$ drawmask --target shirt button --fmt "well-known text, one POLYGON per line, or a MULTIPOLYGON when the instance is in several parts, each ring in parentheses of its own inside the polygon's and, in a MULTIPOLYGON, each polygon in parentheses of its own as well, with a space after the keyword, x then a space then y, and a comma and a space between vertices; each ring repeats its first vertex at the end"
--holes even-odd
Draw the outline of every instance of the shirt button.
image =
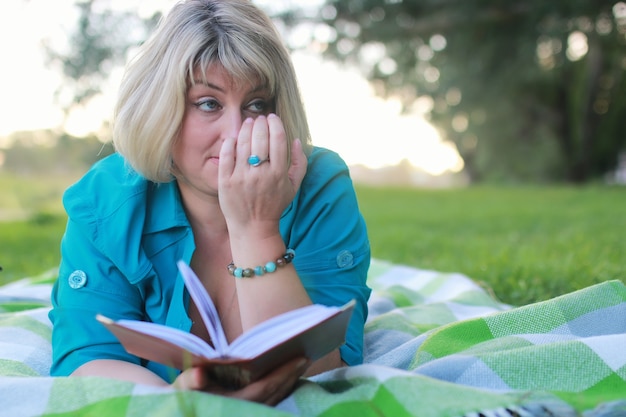
POLYGON ((87 282, 87 277, 85 272, 81 270, 77 270, 73 272, 69 276, 68 280, 69 286, 73 289, 79 289, 85 286, 87 282))
POLYGON ((342 250, 337 256, 336 260, 337 262, 337 266, 340 268, 344 268, 352 266, 354 262, 354 258, 352 252, 348 250, 342 250))

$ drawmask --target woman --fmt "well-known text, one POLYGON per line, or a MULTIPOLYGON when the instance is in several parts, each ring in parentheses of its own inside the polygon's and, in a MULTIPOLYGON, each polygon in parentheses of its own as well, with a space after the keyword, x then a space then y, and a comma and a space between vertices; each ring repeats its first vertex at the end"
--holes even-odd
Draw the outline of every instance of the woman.
POLYGON ((363 327, 367 314, 369 291, 365 283, 370 257, 367 235, 345 163, 335 154, 312 145, 292 63, 270 19, 248 1, 188 0, 175 5, 129 66, 121 86, 115 115, 113 136, 117 153, 97 163, 80 181, 67 190, 63 200, 69 219, 63 240, 59 278, 53 290, 51 318, 53 325, 53 375, 106 376, 143 383, 214 392, 273 405, 290 393, 299 377, 362 362, 363 327), (179 258, 191 265, 214 301, 229 340, 270 317, 312 303, 341 305, 355 298, 357 302, 348 331, 346 345, 311 364, 301 358, 287 363, 257 382, 237 391, 224 390, 211 383, 200 369, 192 368, 181 373, 128 354, 113 335, 95 321, 94 315, 151 321, 189 331, 209 341, 208 335, 175 267, 179 258), (241 279, 230 265, 252 269, 270 262, 280 266, 241 279), (287 255, 293 249, 296 255, 292 263, 287 255))

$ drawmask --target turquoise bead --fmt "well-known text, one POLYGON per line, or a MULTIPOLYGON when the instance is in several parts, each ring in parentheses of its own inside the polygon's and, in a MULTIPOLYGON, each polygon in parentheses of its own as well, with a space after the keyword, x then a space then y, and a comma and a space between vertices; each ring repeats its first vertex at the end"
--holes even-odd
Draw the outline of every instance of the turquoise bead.
POLYGON ((267 264, 266 262, 265 268, 266 272, 271 273, 275 271, 276 271, 277 266, 276 265, 274 262, 268 262, 267 264))

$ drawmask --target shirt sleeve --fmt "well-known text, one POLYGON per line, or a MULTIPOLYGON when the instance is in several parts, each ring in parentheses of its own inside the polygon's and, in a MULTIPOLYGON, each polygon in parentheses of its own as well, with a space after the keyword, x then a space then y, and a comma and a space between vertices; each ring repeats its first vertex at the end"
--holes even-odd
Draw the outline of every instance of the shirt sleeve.
POLYGON ((52 337, 53 357, 51 372, 52 376, 66 376, 82 365, 94 359, 115 359, 140 364, 140 359, 127 353, 114 335, 98 322, 95 318, 97 314, 104 314, 112 318, 143 319, 143 314, 140 308, 142 304, 139 292, 114 266, 111 262, 97 250, 91 238, 87 235, 84 227, 70 218, 61 245, 62 259, 59 269, 59 276, 53 288, 51 301, 53 307, 49 316, 53 325, 52 337))
POLYGON ((363 342, 364 324, 367 317, 367 304, 370 294, 366 282, 370 261, 370 249, 365 222, 359 210, 356 196, 347 166, 337 154, 317 147, 309 159, 308 170, 297 197, 284 217, 281 227, 287 245, 296 251, 294 264, 306 290, 314 303, 340 306, 355 298, 356 303, 346 336, 346 342, 340 349, 341 359, 349 365, 361 364, 363 360, 363 342))
POLYGON ((64 204, 69 218, 61 244, 61 260, 58 277, 51 294, 52 309, 48 315, 53 325, 52 336, 52 359, 51 376, 67 376, 83 364, 96 359, 114 359, 142 365, 165 378, 165 367, 152 362, 148 362, 126 352, 115 336, 96 320, 96 314, 102 314, 112 319, 146 320, 146 291, 158 292, 160 288, 155 280, 145 283, 142 278, 152 274, 151 266, 141 249, 145 210, 137 201, 142 201, 145 185, 139 178, 133 181, 128 180, 127 170, 121 169, 123 161, 109 157, 101 162, 98 169, 93 169, 78 182, 68 189, 64 195, 64 204), (112 177, 110 172, 121 173, 122 179, 112 177))

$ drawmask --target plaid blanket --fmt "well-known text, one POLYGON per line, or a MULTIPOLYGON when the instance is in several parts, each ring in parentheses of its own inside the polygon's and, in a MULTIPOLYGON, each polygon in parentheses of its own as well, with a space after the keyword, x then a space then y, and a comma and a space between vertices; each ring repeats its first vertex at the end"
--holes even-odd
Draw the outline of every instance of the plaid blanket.
POLYGON ((373 289, 366 332, 365 365, 336 370, 304 380, 292 395, 274 408, 197 392, 182 392, 101 378, 53 378, 49 376, 51 348, 48 297, 55 274, 53 270, 39 277, 26 279, 0 288, 0 415, 15 417, 48 416, 229 416, 419 416, 480 417, 580 416, 591 417, 626 416, 626 289, 620 281, 610 281, 547 301, 516 308, 499 303, 471 279, 460 274, 447 274, 374 260, 368 281, 373 289))

